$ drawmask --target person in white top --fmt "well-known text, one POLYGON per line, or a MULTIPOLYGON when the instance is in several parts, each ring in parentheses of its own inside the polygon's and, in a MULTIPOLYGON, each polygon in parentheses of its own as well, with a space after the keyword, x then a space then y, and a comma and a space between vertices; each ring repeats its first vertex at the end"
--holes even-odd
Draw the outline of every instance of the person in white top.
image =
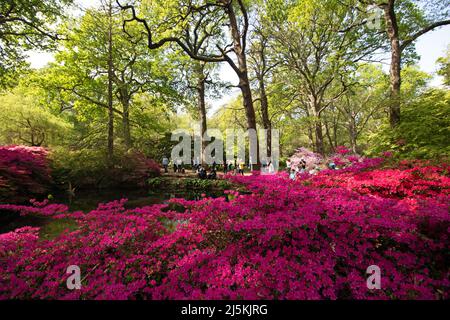
POLYGON ((169 173, 168 172, 169 159, 168 158, 164 156, 162 160, 162 163, 165 173, 169 173))
POLYGON ((268 170, 269 174, 273 174, 274 172, 274 167, 272 161, 270 161, 268 166, 268 170))

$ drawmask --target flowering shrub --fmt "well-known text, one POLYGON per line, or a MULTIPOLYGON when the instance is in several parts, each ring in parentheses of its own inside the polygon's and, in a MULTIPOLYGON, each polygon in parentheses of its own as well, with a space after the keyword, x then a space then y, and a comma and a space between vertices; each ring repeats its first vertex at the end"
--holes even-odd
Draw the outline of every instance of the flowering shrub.
POLYGON ((432 197, 443 194, 448 195, 450 191, 450 177, 448 176, 449 166, 443 165, 439 167, 435 166, 415 167, 411 169, 402 170, 398 169, 380 169, 368 171, 356 171, 354 166, 349 170, 327 171, 320 175, 312 177, 309 180, 313 186, 320 187, 342 187, 346 189, 356 191, 362 194, 369 194, 392 198, 401 198, 432 197))
POLYGON ((149 178, 156 177, 160 175, 160 168, 158 163, 152 159, 148 158, 143 154, 136 151, 127 153, 119 159, 118 164, 111 174, 111 178, 117 181, 117 183, 123 184, 143 186, 149 178))
POLYGON ((295 169, 299 168, 301 160, 305 160, 308 167, 313 168, 316 166, 321 164, 323 160, 322 156, 309 150, 309 149, 302 147, 297 149, 295 153, 291 156, 289 160, 291 161, 291 168, 295 169))
POLYGON ((124 208, 125 200, 102 204, 90 213, 68 212, 66 207, 52 207, 47 203, 36 203, 33 210, 18 206, 9 206, 6 210, 16 210, 32 214, 43 214, 54 218, 69 217, 77 220, 78 230, 64 233, 53 240, 38 239, 38 229, 27 227, 0 235, 0 298, 89 299, 393 299, 449 299, 448 232, 450 228, 448 182, 445 170, 437 168, 416 169, 420 173, 378 170, 363 172, 350 168, 336 171, 327 170, 317 176, 291 181, 284 172, 277 175, 231 176, 232 182, 244 184, 251 194, 240 194, 234 191, 226 191, 226 198, 203 198, 197 201, 174 199, 169 203, 128 210, 124 208), (408 177, 423 187, 419 197, 417 192, 386 194, 368 186, 378 186, 382 176, 386 179, 395 174, 398 179, 389 179, 389 185, 397 184, 396 189, 404 190, 403 180, 408 177), (83 280, 81 290, 67 290, 65 269, 70 265, 80 265, 83 280), (381 290, 368 290, 366 268, 374 264, 381 268, 381 290), (358 181, 362 176, 366 187, 353 188, 348 181, 339 181, 344 177, 358 181), (335 181, 334 185, 322 185, 327 178, 335 181), (374 178, 369 180, 366 174, 372 174, 374 178))
POLYGON ((44 216, 53 216, 64 213, 67 213, 68 209, 67 205, 59 204, 49 204, 49 200, 45 200, 41 202, 37 201, 33 199, 29 201, 31 202, 32 206, 22 205, 4 204, 0 204, 0 212, 4 212, 9 211, 14 212, 18 212, 22 215, 30 215, 34 214, 44 216))
POLYGON ((13 199, 17 201, 23 200, 32 195, 44 194, 52 181, 47 159, 47 152, 44 148, 38 147, 14 146, 0 146, 0 202, 10 201, 13 199))
POLYGON ((350 151, 347 147, 343 146, 337 146, 335 149, 336 153, 341 155, 345 155, 350 153, 350 151))

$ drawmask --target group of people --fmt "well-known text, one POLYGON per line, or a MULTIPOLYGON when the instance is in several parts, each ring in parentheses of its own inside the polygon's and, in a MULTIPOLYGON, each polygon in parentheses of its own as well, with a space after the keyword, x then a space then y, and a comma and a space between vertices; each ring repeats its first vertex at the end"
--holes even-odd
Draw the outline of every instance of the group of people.
MULTIPOLYGON (((214 161, 211 166, 211 168, 210 173, 207 173, 205 168, 199 163, 198 162, 193 164, 193 168, 201 179, 216 179, 217 175, 217 170, 220 166, 214 161)), ((244 175, 245 164, 243 162, 237 163, 237 160, 235 160, 234 163, 231 161, 222 165, 223 169, 223 173, 225 174, 233 172, 236 176, 236 174, 244 175)))
POLYGON ((265 173, 271 174, 275 172, 275 168, 271 160, 267 161, 269 162, 263 161, 262 162, 262 172, 265 173))
POLYGON ((233 161, 229 161, 223 165, 224 169, 224 174, 231 173, 242 175, 244 175, 245 165, 245 163, 241 161, 238 162, 235 158, 234 163, 233 161))
POLYGON ((211 168, 209 173, 207 173, 207 170, 201 165, 199 165, 196 170, 198 178, 203 179, 211 179, 213 180, 217 178, 217 173, 215 168, 213 167, 211 168))
MULTIPOLYGON (((293 168, 291 163, 288 159, 286 162, 286 166, 288 173, 289 171, 289 176, 292 180, 296 180, 298 174, 308 173, 311 174, 315 174, 322 170, 321 169, 318 165, 315 165, 312 169, 308 171, 307 168, 307 164, 306 160, 302 159, 301 159, 297 167, 293 168)), ((327 165, 328 169, 334 170, 338 170, 338 168, 335 163, 331 161, 327 165)))
POLYGON ((172 164, 173 162, 173 168, 174 172, 185 173, 184 165, 182 160, 180 159, 177 160, 172 162, 166 157, 163 157, 162 161, 162 165, 165 173, 168 173, 168 168, 171 162, 172 164))
MULTIPOLYGON (((219 165, 214 161, 210 167, 210 172, 208 173, 205 167, 201 163, 198 159, 193 159, 192 166, 192 170, 196 172, 199 178, 204 179, 215 179, 217 176, 217 172, 219 165)), ((236 158, 234 161, 230 161, 226 162, 222 165, 224 174, 231 173, 237 174, 244 175, 245 165, 244 161, 238 161, 236 158)), ((184 163, 180 158, 174 161, 170 161, 167 157, 163 157, 162 161, 162 165, 165 173, 168 173, 168 169, 173 162, 173 167, 174 173, 185 173, 184 163)), ((267 168, 273 167, 270 162, 267 166, 267 168)))
POLYGON ((307 170, 307 163, 305 159, 301 159, 298 165, 294 169, 291 164, 291 163, 288 159, 286 163, 287 171, 288 169, 290 179, 295 180, 299 174, 307 173, 311 174, 315 174, 320 171, 320 167, 316 166, 312 169, 308 171, 307 170))

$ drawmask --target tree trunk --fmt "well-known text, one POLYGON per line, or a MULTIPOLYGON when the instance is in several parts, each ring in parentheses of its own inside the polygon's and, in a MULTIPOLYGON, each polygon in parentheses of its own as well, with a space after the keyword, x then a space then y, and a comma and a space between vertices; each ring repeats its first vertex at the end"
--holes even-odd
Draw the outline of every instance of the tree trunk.
POLYGON ((331 152, 333 152, 335 148, 334 147, 333 140, 330 133, 330 129, 328 124, 326 120, 324 122, 326 133, 325 131, 329 144, 330 144, 330 148, 331 152))
POLYGON ((129 151, 133 146, 132 140, 131 137, 131 133, 129 115, 129 111, 130 101, 128 97, 125 97, 122 102, 123 112, 122 117, 123 135, 124 139, 124 143, 126 147, 129 151))
POLYGON ((256 115, 254 109, 252 95, 250 85, 246 71, 244 75, 240 78, 239 88, 240 87, 243 97, 243 102, 247 120, 247 129, 255 129, 256 131, 256 115))
POLYGON ((205 148, 206 143, 203 138, 205 133, 207 130, 207 125, 206 104, 205 100, 206 84, 206 78, 204 72, 204 66, 199 64, 197 72, 197 84, 196 88, 197 92, 197 102, 200 120, 200 124, 201 126, 200 130, 201 134, 201 158, 200 160, 203 165, 204 159, 203 152, 205 148))
MULTIPOLYGON (((314 149, 314 142, 313 125, 310 123, 312 122, 308 120, 307 127, 307 134, 309 142, 309 146, 308 147, 312 149, 313 147, 314 149)), ((310 110, 307 104, 305 108, 305 110, 306 116, 309 120, 311 115, 310 113, 310 110)))
POLYGON ((349 132, 349 136, 352 152, 356 154, 357 152, 357 130, 355 120, 353 116, 354 115, 352 115, 349 120, 349 124, 348 128, 349 132))
POLYGON ((389 113, 390 123, 391 127, 397 126, 400 122, 400 104, 401 68, 401 51, 399 38, 397 21, 394 8, 394 0, 389 0, 387 4, 383 6, 387 34, 389 38, 391 49, 390 79, 390 90, 389 113))
POLYGON ((311 109, 312 109, 314 118, 314 122, 315 144, 315 152, 324 155, 324 145, 323 136, 322 123, 320 117, 320 108, 314 95, 311 95, 310 98, 311 109))
POLYGON ((114 121, 113 98, 113 67, 112 44, 112 5, 110 0, 108 11, 109 18, 108 35, 108 97, 108 150, 107 155, 108 165, 110 168, 113 167, 114 159, 114 121))
POLYGON ((320 119, 316 119, 315 124, 315 152, 320 153, 318 154, 324 155, 323 135, 322 128, 322 124, 320 119))
POLYGON ((309 146, 311 149, 314 148, 315 145, 314 140, 313 126, 310 124, 308 124, 308 134, 309 146))
POLYGON ((338 125, 336 117, 333 121, 333 138, 334 144, 332 150, 334 152, 338 144, 338 135, 337 137, 338 131, 338 125))
POLYGON ((261 74, 258 78, 259 83, 260 95, 261 110, 263 126, 267 131, 267 154, 270 159, 271 155, 271 130, 272 126, 271 121, 269 116, 268 105, 268 100, 266 91, 265 86, 264 79, 262 75, 261 74))
MULTIPOLYGON (((239 72, 237 72, 239 79, 239 86, 241 90, 243 98, 243 103, 246 114, 247 122, 247 129, 252 129, 256 130, 256 117, 254 108, 252 95, 249 78, 248 77, 248 71, 246 54, 240 40, 242 40, 240 31, 238 25, 236 15, 231 2, 227 5, 226 9, 230 22, 231 36, 233 40, 233 48, 236 55, 238 64, 239 72)), ((259 147, 257 143, 256 149, 257 155, 257 159, 255 159, 258 165, 260 164, 259 157, 259 147)))

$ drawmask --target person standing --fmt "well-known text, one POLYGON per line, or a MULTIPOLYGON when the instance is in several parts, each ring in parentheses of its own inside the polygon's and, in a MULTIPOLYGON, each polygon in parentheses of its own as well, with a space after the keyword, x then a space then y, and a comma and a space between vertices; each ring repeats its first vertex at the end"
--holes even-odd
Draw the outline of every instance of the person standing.
POLYGON ((306 171, 306 166, 307 164, 305 160, 303 158, 301 161, 301 169, 305 171, 306 171))
POLYGON ((184 166, 184 162, 181 160, 179 160, 179 164, 178 169, 180 173, 185 173, 184 166))
POLYGON ((274 165, 273 167, 272 161, 270 161, 268 167, 268 172, 269 174, 273 174, 275 170, 274 169, 274 165))
POLYGON ((296 180, 296 171, 294 169, 290 169, 289 179, 290 178, 292 180, 296 180))
POLYGON ((168 173, 168 170, 169 160, 165 155, 162 160, 162 163, 164 170, 165 173, 168 173))
POLYGON ((244 169, 245 167, 244 162, 240 162, 239 167, 239 169, 238 173, 242 175, 244 175, 244 169))
POLYGON ((286 168, 287 172, 290 172, 291 170, 291 162, 288 158, 286 161, 286 168))

